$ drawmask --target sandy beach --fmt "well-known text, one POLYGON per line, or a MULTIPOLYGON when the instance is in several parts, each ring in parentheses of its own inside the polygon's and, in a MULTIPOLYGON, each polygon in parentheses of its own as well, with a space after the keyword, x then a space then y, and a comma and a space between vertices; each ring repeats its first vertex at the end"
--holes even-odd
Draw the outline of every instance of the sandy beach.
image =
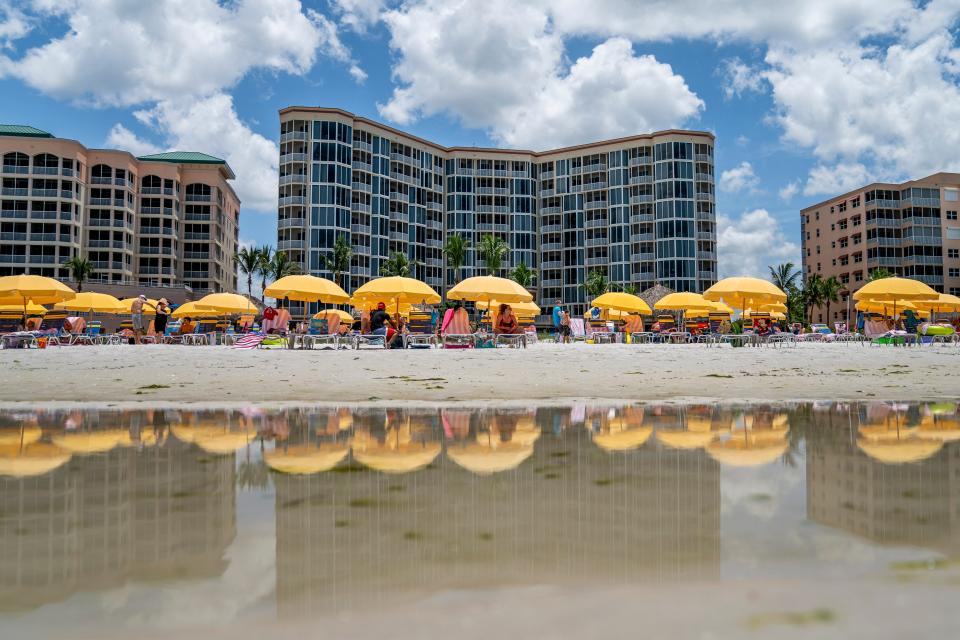
POLYGON ((69 347, 37 351, 9 350, 0 351, 0 403, 96 402, 195 403, 231 404, 261 402, 320 403, 324 402, 561 401, 582 398, 614 400, 846 400, 865 399, 938 400, 960 398, 960 376, 952 375, 960 358, 960 347, 897 348, 834 344, 805 344, 791 349, 707 347, 696 345, 558 345, 539 344, 525 350, 442 350, 240 351, 222 347, 189 347, 170 345, 69 347))

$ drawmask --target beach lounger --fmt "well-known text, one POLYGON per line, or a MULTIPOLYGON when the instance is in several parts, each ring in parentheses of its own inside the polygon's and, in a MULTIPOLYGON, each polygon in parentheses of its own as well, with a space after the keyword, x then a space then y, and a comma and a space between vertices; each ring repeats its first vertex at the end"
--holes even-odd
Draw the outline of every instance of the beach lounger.
POLYGON ((456 349, 473 348, 477 346, 477 338, 476 334, 472 333, 465 311, 455 313, 455 309, 447 309, 441 324, 441 346, 444 348, 456 349))
POLYGON ((303 349, 314 349, 318 345, 330 345, 335 350, 339 348, 339 333, 330 333, 330 324, 326 318, 311 318, 308 328, 306 333, 298 336, 303 349))
POLYGON ((48 342, 48 346, 59 346, 66 340, 65 335, 65 326, 68 315, 68 311, 58 310, 51 310, 45 315, 40 327, 39 334, 47 337, 48 342))
POLYGON ((519 348, 526 348, 527 344, 527 337, 526 333, 520 333, 516 334, 497 334, 494 338, 494 344, 496 347, 519 348))
POLYGON ((214 344, 213 339, 214 339, 218 321, 214 319, 202 319, 197 322, 195 332, 191 334, 187 334, 183 336, 183 343, 193 345, 209 345, 214 344))
POLYGON ((586 341, 587 338, 584 320, 580 318, 570 318, 570 335, 571 341, 586 341))
POLYGON ((100 343, 102 337, 102 324, 100 321, 92 320, 86 326, 83 332, 71 335, 69 344, 73 345, 80 344, 85 344, 92 345, 100 343))
POLYGON ((0 334, 16 333, 21 331, 23 320, 23 316, 21 313, 13 312, 2 312, 0 315, 0 334))
POLYGON ((437 346, 437 341, 432 313, 425 311, 411 311, 408 319, 407 330, 403 338, 405 348, 428 348, 432 346, 437 346))

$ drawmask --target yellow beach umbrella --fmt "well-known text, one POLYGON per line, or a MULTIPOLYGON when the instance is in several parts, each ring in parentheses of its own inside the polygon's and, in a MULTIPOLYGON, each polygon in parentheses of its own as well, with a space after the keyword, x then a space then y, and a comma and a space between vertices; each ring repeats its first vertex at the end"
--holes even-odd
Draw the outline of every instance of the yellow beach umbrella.
POLYGON ((924 309, 939 313, 951 313, 960 311, 960 297, 948 294, 941 293, 936 300, 927 301, 925 300, 916 302, 916 305, 924 309))
POLYGON ((299 475, 313 474, 328 471, 334 467, 348 455, 349 449, 347 445, 340 443, 322 443, 317 445, 310 444, 276 448, 264 454, 264 460, 268 467, 278 472, 299 475))
POLYGON ((707 447, 719 434, 713 428, 711 418, 689 417, 686 422, 685 429, 678 429, 658 428, 655 435, 657 441, 671 448, 684 449, 693 449, 707 447))
POLYGON ((413 440, 411 426, 408 424, 402 427, 389 429, 386 438, 382 443, 365 431, 358 431, 351 439, 351 449, 355 460, 372 469, 387 473, 408 473, 424 468, 438 456, 441 450, 440 442, 413 440))
POLYGON ((0 304, 20 304, 24 306, 31 300, 38 304, 52 304, 72 299, 76 294, 71 288, 54 279, 42 276, 21 274, 0 277, 0 304))
POLYGON ((195 301, 198 308, 204 308, 214 310, 226 314, 254 314, 258 313, 258 309, 255 304, 243 295, 228 293, 213 293, 203 297, 199 300, 195 301))
POLYGON ((329 304, 341 304, 347 302, 350 296, 338 285, 330 280, 310 275, 303 274, 283 277, 268 286, 264 291, 264 296, 280 299, 308 302, 321 302, 329 304))
POLYGON ((58 433, 52 437, 52 443, 64 450, 76 454, 86 455, 107 452, 120 445, 126 432, 118 429, 104 429, 102 430, 58 433))
POLYGON ((448 447, 447 457, 463 468, 477 475, 489 475, 513 469, 521 464, 533 454, 534 449, 532 445, 514 441, 500 442, 487 435, 478 436, 478 441, 461 446, 448 447))
POLYGON ((653 432, 652 427, 640 425, 631 425, 621 420, 615 420, 602 426, 599 432, 591 434, 593 443, 605 451, 625 451, 639 448, 649 439, 653 432))
POLYGON ((36 476, 51 472, 70 460, 71 454, 54 445, 40 442, 24 445, 0 445, 0 475, 20 478, 36 476))
POLYGON ((742 317, 746 319, 750 319, 756 314, 764 314, 764 317, 769 317, 776 320, 784 320, 786 317, 785 313, 778 311, 757 310, 757 311, 748 308, 743 312, 742 317))
POLYGON ((884 301, 894 302, 900 300, 937 300, 939 296, 938 292, 922 282, 909 278, 891 277, 870 281, 853 294, 853 299, 857 301, 865 300, 884 301))
POLYGON ((313 315, 313 318, 318 319, 329 319, 335 316, 340 318, 339 319, 343 322, 353 323, 353 316, 349 313, 345 311, 336 309, 326 309, 320 311, 313 315))
POLYGON ((778 312, 785 315, 788 310, 787 306, 785 304, 778 302, 775 303, 767 304, 761 304, 757 306, 757 311, 766 312, 778 312))
MULTIPOLYGON (((121 308, 118 313, 123 314, 132 314, 132 305, 138 298, 126 298, 118 301, 121 308)), ((148 298, 142 308, 142 313, 145 315, 155 315, 155 307, 159 304, 158 300, 148 298)))
POLYGON ((244 447, 256 438, 257 433, 255 428, 249 427, 232 426, 225 423, 210 422, 193 425, 183 424, 172 426, 171 431, 176 438, 184 442, 196 444, 206 452, 222 455, 232 453, 244 447))
POLYGON ((609 292, 601 295, 591 301, 591 305, 598 308, 648 315, 652 313, 652 311, 645 301, 637 296, 623 292, 609 292))
POLYGON ((117 314, 123 312, 123 308, 118 299, 111 295, 97 292, 88 291, 84 291, 76 294, 74 298, 54 305, 54 309, 88 313, 104 313, 117 314))
POLYGON ((690 292, 677 292, 666 295, 654 304, 654 308, 658 310, 686 311, 693 309, 708 309, 712 306, 711 302, 706 300, 701 294, 690 292))
POLYGON ((214 309, 198 307, 197 302, 188 302, 179 306, 172 312, 171 316, 175 319, 181 319, 187 317, 195 318, 216 317, 222 315, 222 313, 214 309))
POLYGON ((8 427, 0 428, 0 446, 12 446, 10 445, 25 446, 31 444, 39 440, 42 436, 42 430, 37 425, 23 425, 14 428, 8 427))
POLYGON ((856 302, 855 306, 856 310, 871 313, 877 313, 889 316, 895 315, 899 312, 909 310, 913 311, 919 314, 921 311, 918 307, 919 301, 915 302, 903 299, 888 301, 884 301, 868 299, 856 302))
POLYGON ((0 312, 11 312, 22 313, 25 311, 27 315, 43 315, 48 311, 44 306, 37 304, 31 300, 28 300, 26 308, 21 304, 6 304, 0 305, 0 312))
POLYGON ((730 277, 719 281, 704 292, 703 297, 711 301, 722 301, 731 307, 744 310, 751 304, 786 302, 787 295, 772 283, 758 278, 748 277, 730 277))
POLYGON ((479 301, 475 304, 477 308, 483 310, 490 308, 498 310, 500 304, 509 304, 516 316, 525 318, 537 316, 541 313, 540 307, 535 303, 531 301, 527 302, 503 303, 498 300, 492 300, 490 301, 479 301))
POLYGON ((447 296, 451 300, 484 301, 496 300, 502 303, 511 303, 530 302, 533 298, 529 291, 513 280, 492 276, 475 276, 462 281, 448 291, 447 296))
POLYGON ((943 441, 929 440, 910 436, 905 438, 879 439, 868 439, 864 438, 858 439, 857 445, 864 453, 873 459, 888 464, 901 464, 922 461, 936 454, 943 446, 943 441))
POLYGON ((354 291, 353 298, 359 301, 392 301, 396 304, 400 303, 417 304, 422 302, 428 304, 436 304, 441 301, 441 297, 432 287, 421 281, 413 278, 398 276, 388 276, 374 279, 366 283, 354 291))

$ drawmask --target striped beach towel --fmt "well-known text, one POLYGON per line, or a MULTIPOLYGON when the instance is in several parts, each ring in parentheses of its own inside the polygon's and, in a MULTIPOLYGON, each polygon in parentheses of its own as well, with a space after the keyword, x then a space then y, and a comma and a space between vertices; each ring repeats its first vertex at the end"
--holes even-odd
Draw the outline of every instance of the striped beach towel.
POLYGON ((237 339, 232 347, 234 349, 253 349, 258 348, 264 339, 264 336, 260 334, 248 334, 237 339))

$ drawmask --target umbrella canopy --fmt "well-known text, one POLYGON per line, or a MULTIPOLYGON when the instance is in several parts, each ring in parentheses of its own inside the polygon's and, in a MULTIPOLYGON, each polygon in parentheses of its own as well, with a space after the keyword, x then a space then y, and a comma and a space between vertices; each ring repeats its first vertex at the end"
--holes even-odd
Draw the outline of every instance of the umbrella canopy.
POLYGON ((408 433, 398 440, 389 433, 385 443, 381 443, 367 433, 359 432, 351 440, 351 447, 354 459, 365 466, 386 473, 406 473, 418 470, 427 466, 440 454, 441 446, 439 442, 420 442, 410 440, 408 433))
POLYGON ((354 319, 350 313, 342 310, 334 309, 326 309, 320 311, 313 315, 313 318, 318 319, 329 319, 335 316, 339 318, 342 322, 347 322, 352 323, 354 319))
POLYGON ((533 454, 533 445, 510 441, 502 442, 490 439, 484 435, 478 437, 478 442, 448 448, 446 456, 463 468, 477 475, 489 475, 516 468, 533 454))
POLYGON ((6 304, 0 305, 0 312, 10 312, 23 313, 24 309, 28 315, 43 315, 48 311, 44 306, 37 304, 31 300, 28 300, 26 308, 21 304, 6 304))
POLYGON ((778 312, 785 315, 788 310, 787 306, 783 303, 777 302, 778 303, 766 304, 762 304, 757 306, 757 311, 766 312, 778 312))
POLYGON ((182 424, 173 426, 171 431, 175 437, 183 442, 196 444, 202 449, 210 453, 223 455, 232 453, 244 447, 256 438, 257 432, 253 427, 237 427, 233 428, 225 424, 212 422, 195 425, 182 424))
POLYGON ((873 459, 888 464, 901 464, 922 461, 936 454, 943 446, 942 441, 924 439, 913 437, 899 439, 868 439, 864 438, 858 439, 857 445, 864 453, 873 459))
POLYGON ((52 437, 52 442, 63 450, 76 454, 93 454, 107 452, 120 445, 127 431, 119 429, 104 429, 102 430, 90 431, 68 432, 57 434, 52 437))
POLYGON ((917 306, 927 309, 933 312, 944 313, 960 312, 960 297, 948 294, 941 293, 936 300, 928 301, 917 301, 917 306))
POLYGON ((904 310, 918 311, 917 303, 902 299, 898 300, 883 301, 869 299, 871 300, 861 300, 856 303, 855 308, 860 311, 875 313, 881 313, 885 315, 890 315, 895 313, 895 311, 906 311, 904 310))
POLYGON ((347 302, 350 296, 339 286, 331 280, 304 274, 283 277, 268 286, 264 291, 264 296, 280 299, 285 299, 307 302, 323 302, 329 304, 341 304, 347 302))
POLYGON ((702 297, 711 301, 722 301, 734 308, 745 310, 748 306, 748 302, 754 305, 767 303, 786 302, 787 295, 772 283, 758 278, 748 277, 732 277, 721 280, 705 291, 702 297))
POLYGON ((195 301, 197 308, 214 310, 226 314, 254 314, 258 313, 258 309, 254 303, 244 296, 238 294, 226 293, 214 293, 203 297, 199 300, 195 301))
POLYGON ((529 291, 513 280, 492 276, 477 276, 463 280, 448 291, 447 297, 453 300, 486 301, 495 300, 501 303, 509 303, 530 302, 533 298, 529 291))
POLYGON ((898 300, 937 300, 940 294, 922 282, 908 278, 890 277, 868 282, 853 295, 853 299, 857 301, 865 300, 888 301, 892 302, 898 300))
POLYGON ((644 300, 637 296, 623 292, 607 292, 592 300, 591 305, 599 308, 648 315, 653 312, 644 300))
POLYGON ((653 433, 653 429, 648 426, 627 424, 623 419, 616 419, 603 426, 599 432, 592 434, 592 442, 605 451, 625 451, 638 448, 644 444, 653 433))
POLYGON ((689 292, 677 292, 664 296, 654 305, 654 309, 663 310, 685 311, 693 309, 711 309, 712 303, 708 301, 700 294, 689 292))
POLYGON ((419 303, 436 304, 441 301, 441 297, 432 287, 421 281, 413 278, 398 276, 391 276, 373 279, 355 290, 352 300, 357 301, 393 301, 394 305, 398 303, 415 304, 419 303))
MULTIPOLYGON (((540 308, 535 302, 527 302, 505 303, 510 305, 515 315, 526 318, 537 316, 542 312, 540 308)), ((489 301, 477 301, 476 307, 481 310, 489 308, 497 309, 502 302, 498 300, 493 300, 489 301)))
POLYGON ((24 446, 40 440, 42 436, 42 430, 37 425, 22 425, 19 427, 13 428, 5 427, 0 429, 0 446, 16 445, 20 446, 24 446))
POLYGON ((755 311, 752 309, 746 309, 742 315, 743 318, 748 319, 752 318, 756 314, 763 314, 764 317, 769 317, 776 320, 782 320, 786 319, 785 313, 778 311, 769 311, 765 309, 760 309, 755 311))
POLYGON ((123 312, 123 308, 118 299, 108 294, 88 291, 77 293, 75 297, 67 301, 58 303, 54 305, 54 309, 90 313, 105 313, 118 314, 123 312))
POLYGON ((74 298, 77 294, 67 286, 54 279, 42 276, 21 274, 22 275, 6 276, 0 277, 0 304, 18 304, 25 305, 30 301, 40 304, 53 304, 74 298))
POLYGON ((720 433, 714 429, 710 418, 691 417, 686 420, 686 429, 658 428, 655 435, 657 441, 671 448, 684 449, 693 449, 707 447, 720 433))
POLYGON ((214 317, 221 315, 221 312, 207 308, 202 308, 198 307, 196 302, 187 302, 177 307, 170 316, 176 319, 181 319, 187 317, 195 318, 214 317))
POLYGON ((0 446, 0 476, 23 477, 38 476, 52 471, 70 460, 71 454, 54 445, 38 442, 23 446, 17 445, 6 445, 0 446))
MULTIPOLYGON (((138 298, 126 298, 118 301, 121 309, 118 313, 123 314, 128 314, 132 313, 132 305, 138 298)), ((142 313, 145 315, 155 315, 155 307, 159 304, 158 300, 148 298, 142 308, 142 313)))
POLYGON ((264 454, 264 461, 271 469, 283 473, 301 475, 318 473, 330 470, 346 457, 350 449, 343 443, 324 443, 319 445, 303 445, 277 448, 264 454))

